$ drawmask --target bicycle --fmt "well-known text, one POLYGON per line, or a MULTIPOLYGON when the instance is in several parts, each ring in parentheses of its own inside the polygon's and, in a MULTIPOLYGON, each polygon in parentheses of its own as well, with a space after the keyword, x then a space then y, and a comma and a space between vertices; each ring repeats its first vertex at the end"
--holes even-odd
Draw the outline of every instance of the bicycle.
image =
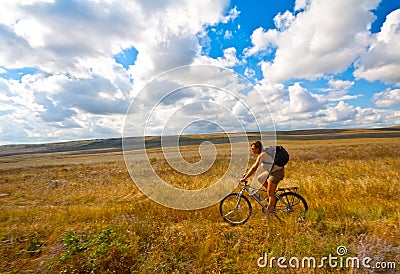
MULTIPOLYGON (((239 192, 233 192, 225 196, 220 203, 220 213, 224 220, 232 225, 241 225, 248 221, 252 213, 252 206, 248 197, 243 193, 247 192, 262 208, 262 211, 269 217, 268 206, 268 196, 266 199, 262 199, 258 191, 267 192, 267 191, 264 187, 259 188, 248 185, 248 181, 240 182, 238 183, 243 186, 239 192), (265 200, 265 205, 263 202, 265 200)), ((275 193, 276 201, 275 205, 274 216, 281 220, 280 215, 288 214, 292 216, 296 216, 299 220, 303 219, 308 209, 308 205, 305 199, 301 195, 297 193, 298 187, 283 187, 277 189, 275 193)))

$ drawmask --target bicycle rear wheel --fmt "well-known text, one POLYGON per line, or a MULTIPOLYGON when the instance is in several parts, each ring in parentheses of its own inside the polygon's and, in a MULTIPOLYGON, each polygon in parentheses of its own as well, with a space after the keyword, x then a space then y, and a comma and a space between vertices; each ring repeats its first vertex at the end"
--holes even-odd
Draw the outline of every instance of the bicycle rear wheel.
POLYGON ((283 217, 285 215, 289 215, 289 216, 297 218, 297 220, 300 220, 304 218, 306 213, 308 210, 308 206, 306 200, 300 195, 296 193, 292 192, 286 192, 280 195, 279 195, 281 199, 277 199, 276 202, 275 209, 276 213, 283 217))
POLYGON ((252 213, 252 207, 250 202, 248 198, 243 195, 239 195, 239 193, 230 193, 221 200, 220 205, 220 213, 224 220, 232 225, 237 225, 244 224, 250 217, 252 213))

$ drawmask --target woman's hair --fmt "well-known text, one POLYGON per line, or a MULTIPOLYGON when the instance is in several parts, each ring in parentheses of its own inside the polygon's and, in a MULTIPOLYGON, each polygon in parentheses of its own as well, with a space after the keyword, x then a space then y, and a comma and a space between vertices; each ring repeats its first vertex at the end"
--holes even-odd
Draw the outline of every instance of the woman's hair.
POLYGON ((253 146, 257 149, 260 149, 260 152, 262 150, 263 146, 261 142, 262 141, 256 140, 258 141, 255 141, 250 145, 253 146))

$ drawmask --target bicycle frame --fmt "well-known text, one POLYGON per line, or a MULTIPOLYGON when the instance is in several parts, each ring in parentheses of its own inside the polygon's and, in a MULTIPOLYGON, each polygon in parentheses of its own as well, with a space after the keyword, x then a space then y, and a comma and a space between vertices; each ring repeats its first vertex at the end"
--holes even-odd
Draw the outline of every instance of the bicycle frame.
MULTIPOLYGON (((259 192, 257 191, 267 192, 267 190, 263 187, 258 188, 250 185, 249 186, 247 181, 246 182, 245 180, 242 188, 239 192, 239 196, 241 197, 245 191, 263 208, 263 211, 268 209, 268 204, 264 204, 261 199, 254 195, 252 195, 250 191, 259 192)), ((284 199, 283 200, 279 194, 279 193, 292 192, 296 193, 298 189, 298 187, 289 187, 285 188, 277 188, 277 189, 274 195, 275 195, 276 199, 281 201, 286 207, 290 212, 294 210, 293 209, 290 203, 287 203, 284 199)), ((264 200, 268 201, 268 197, 264 200)), ((239 184, 241 183, 240 181, 239 184)))

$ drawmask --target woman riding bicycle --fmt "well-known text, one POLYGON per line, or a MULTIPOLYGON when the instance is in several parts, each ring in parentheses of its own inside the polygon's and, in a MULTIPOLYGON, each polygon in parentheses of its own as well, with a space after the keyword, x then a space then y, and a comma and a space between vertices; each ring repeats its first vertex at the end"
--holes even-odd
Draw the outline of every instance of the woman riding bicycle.
POLYGON ((260 174, 257 179, 267 190, 269 201, 268 209, 271 214, 274 212, 276 200, 275 193, 278 184, 284 177, 284 167, 273 164, 270 173, 269 171, 272 159, 271 158, 263 147, 261 141, 254 141, 251 145, 251 150, 253 154, 258 155, 256 161, 250 169, 244 175, 241 181, 245 181, 256 172, 260 165, 265 171, 260 174))

